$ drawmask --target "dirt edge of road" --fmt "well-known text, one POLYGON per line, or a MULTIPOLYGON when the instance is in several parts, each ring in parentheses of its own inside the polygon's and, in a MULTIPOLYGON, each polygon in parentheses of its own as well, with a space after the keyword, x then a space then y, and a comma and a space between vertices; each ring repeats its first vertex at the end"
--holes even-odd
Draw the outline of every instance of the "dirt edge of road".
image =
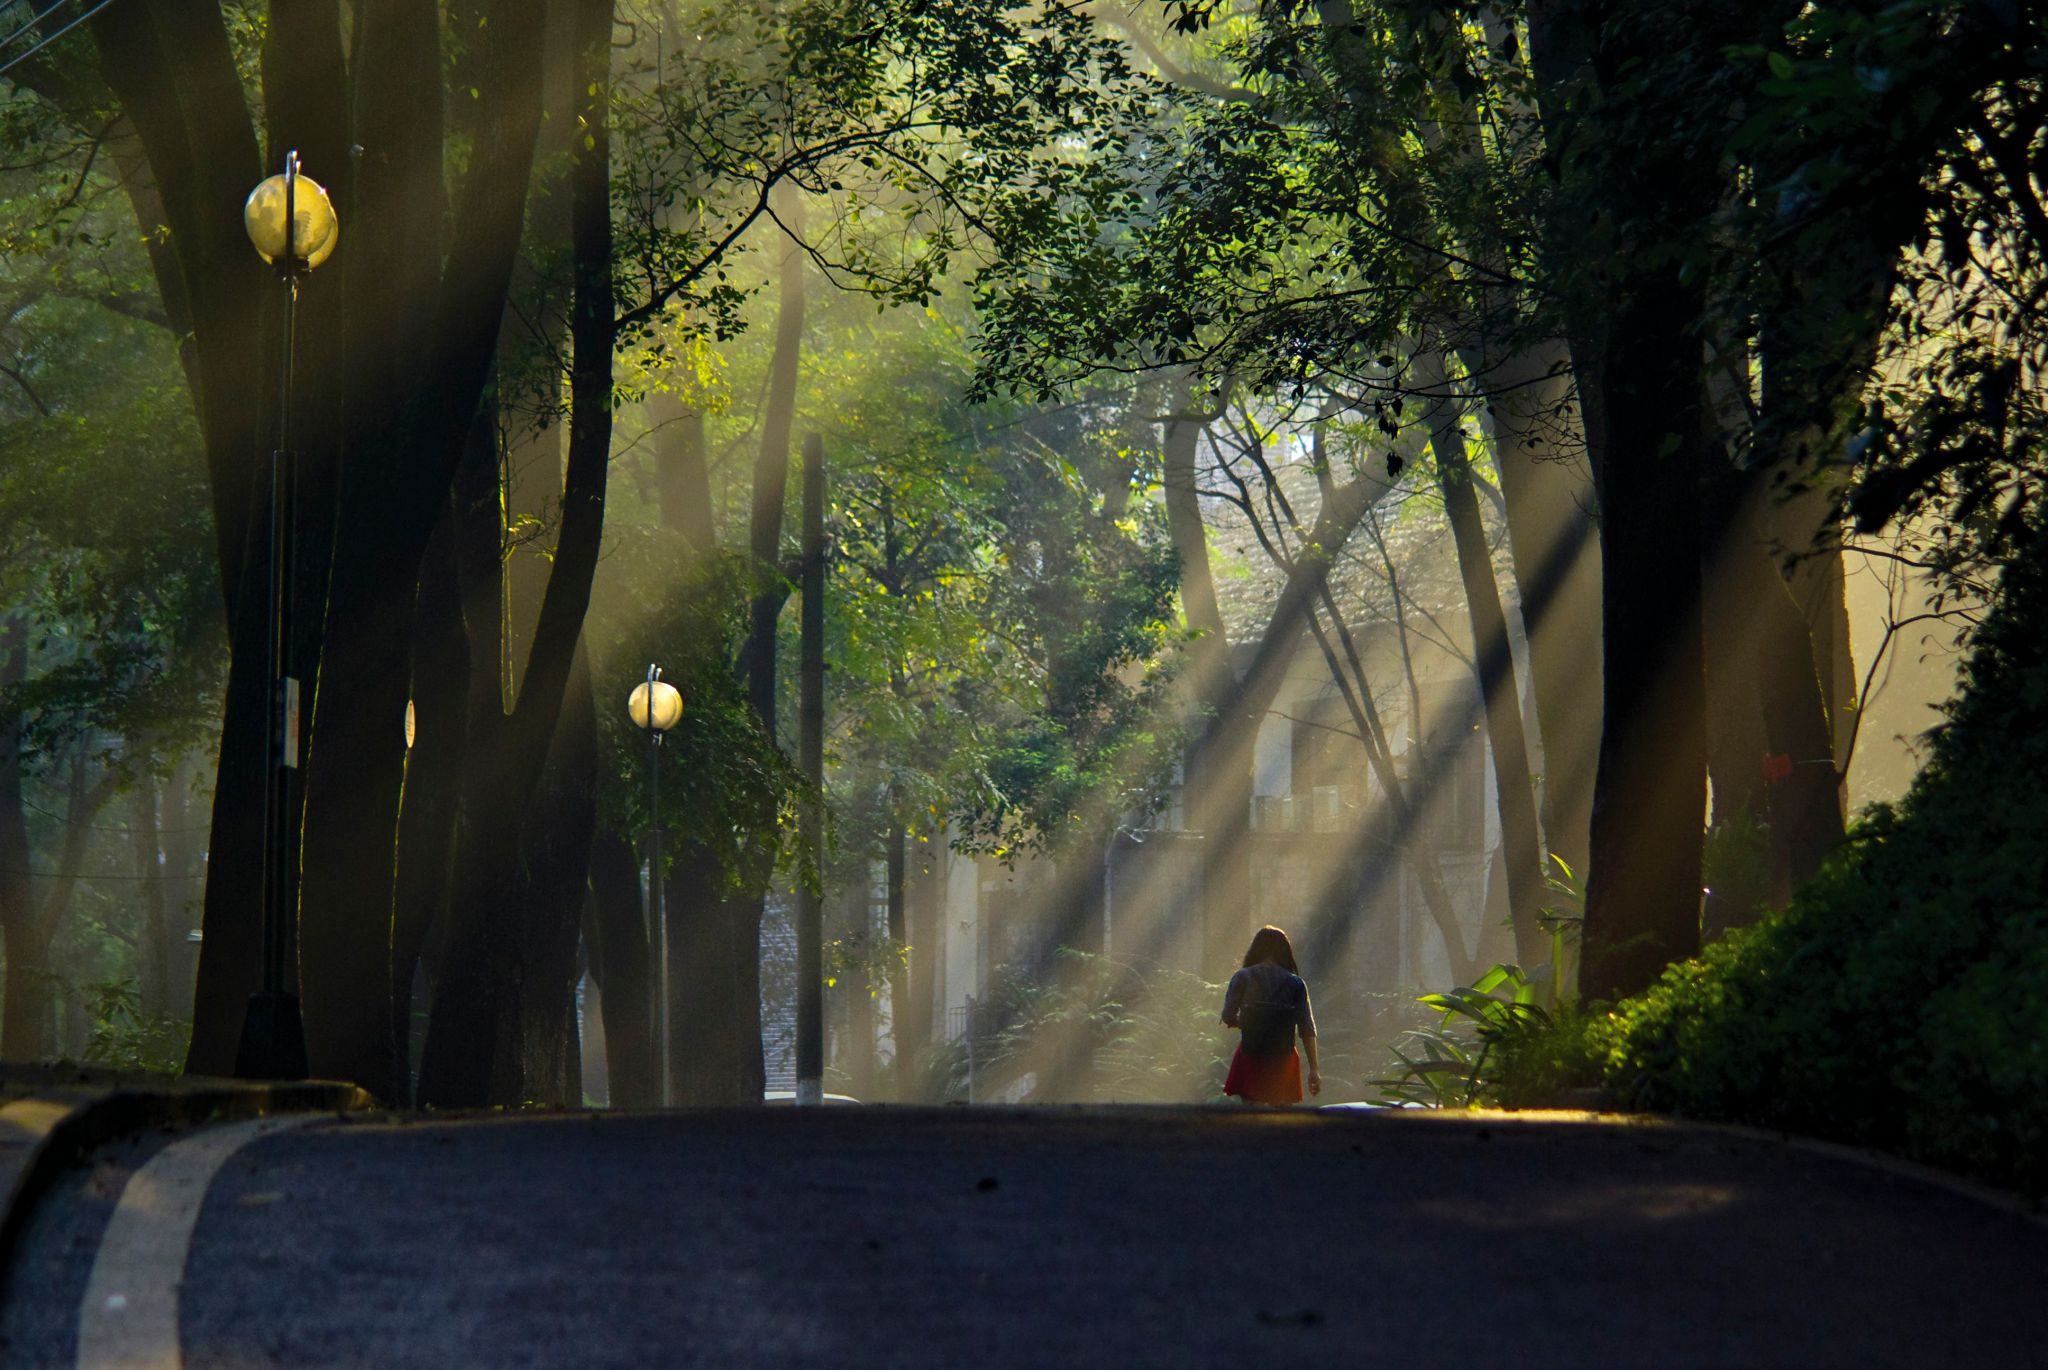
POLYGON ((62 1072, 50 1071, 33 1088, 0 1106, 0 1281, 5 1281, 21 1229, 35 1204, 57 1176, 89 1152, 121 1137, 151 1129, 302 1112, 346 1113, 379 1107, 375 1098, 352 1083, 328 1081, 254 1082, 193 1077, 157 1083, 94 1078, 92 1072, 74 1072, 67 1083, 62 1072))

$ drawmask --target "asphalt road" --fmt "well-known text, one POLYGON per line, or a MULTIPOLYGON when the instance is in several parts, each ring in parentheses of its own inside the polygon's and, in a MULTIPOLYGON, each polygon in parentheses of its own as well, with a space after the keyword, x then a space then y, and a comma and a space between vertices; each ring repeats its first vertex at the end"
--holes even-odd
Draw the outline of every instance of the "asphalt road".
POLYGON ((277 1131, 146 1136, 101 1153, 43 1202, 16 1254, 0 1303, 0 1360, 6 1367, 145 1364, 215 1366, 1171 1367, 1356 1366, 1927 1367, 2048 1364, 2039 1306, 2048 1289, 2048 1226, 1921 1177, 1736 1133, 1634 1124, 1289 1112, 843 1109, 669 1114, 323 1119, 277 1131))

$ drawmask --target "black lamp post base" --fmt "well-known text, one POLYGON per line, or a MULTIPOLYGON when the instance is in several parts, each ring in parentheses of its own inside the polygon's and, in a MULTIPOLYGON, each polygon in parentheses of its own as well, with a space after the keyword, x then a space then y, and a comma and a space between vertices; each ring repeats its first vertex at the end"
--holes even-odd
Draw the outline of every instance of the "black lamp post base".
POLYGON ((301 1080, 309 1074, 306 1044, 298 999, 289 993, 260 991, 250 996, 236 1057, 235 1076, 242 1079, 301 1080))

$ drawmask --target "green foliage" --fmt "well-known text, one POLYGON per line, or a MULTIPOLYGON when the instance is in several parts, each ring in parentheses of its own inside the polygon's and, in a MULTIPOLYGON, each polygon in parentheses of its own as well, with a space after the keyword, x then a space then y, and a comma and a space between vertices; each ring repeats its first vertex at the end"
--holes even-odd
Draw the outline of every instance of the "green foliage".
POLYGON ((1674 966, 1648 990, 1512 1052, 1498 1097, 1527 1100, 1566 1084, 1606 1084, 1627 1105, 1789 1129, 1889 1150, 2040 1193, 2048 1188, 2048 1053, 2041 1028, 2041 986, 2048 981, 2048 800, 2037 781, 2048 759, 2048 552, 2038 533, 2006 574, 2000 602, 1976 641, 1962 692, 1933 738, 1931 759, 1900 806, 1867 813, 1849 846, 1779 914, 1710 946, 1700 958, 1674 966))
POLYGON ((1384 1092, 1380 1101, 1393 1106, 1471 1107, 1494 1088, 1487 1068, 1497 1052, 1512 1052, 1550 1032, 1555 1019, 1538 1002, 1547 990, 1514 965, 1496 965, 1467 987, 1421 996, 1417 1002, 1439 1014, 1437 1023, 1407 1031, 1392 1047, 1398 1068, 1393 1075, 1372 1081, 1384 1092))
POLYGON ((793 822, 801 779, 783 753, 763 734, 731 665, 745 632, 751 569, 741 557, 713 556, 685 566, 672 539, 622 528, 614 531, 611 581, 619 592, 594 602, 586 627, 599 697, 596 712, 603 767, 618 780, 600 787, 601 822, 632 833, 645 826, 649 754, 645 733, 633 727, 622 704, 654 660, 684 697, 684 716, 664 738, 653 760, 661 767, 661 798, 671 860, 692 844, 709 853, 734 887, 753 875, 748 837, 793 822))
POLYGON ((1004 468, 1005 496, 999 570, 989 583, 988 615, 1003 667, 969 697, 967 707, 1007 722, 986 759, 986 788, 963 817, 961 846, 1010 860, 1022 849, 1047 847, 1073 835, 1100 831, 1126 813, 1148 811, 1181 742, 1170 703, 1178 565, 1159 505, 1127 499, 1129 491, 1097 487, 1080 465, 1057 454, 1085 451, 1100 434, 1055 415, 1039 415, 1004 468))
POLYGON ((679 335, 736 333, 749 289, 730 268, 747 229, 767 216, 777 186, 788 183, 833 209, 830 227, 808 237, 836 283, 897 303, 930 304, 951 261, 988 226, 988 198, 1088 174, 1067 143, 1073 128, 1094 123, 1137 96, 1121 45, 1099 33, 1086 11, 1067 7, 1023 8, 980 0, 934 0, 921 4, 694 0, 640 26, 660 38, 638 44, 615 86, 616 149, 613 182, 623 340, 661 353, 679 335))
POLYGON ((84 1058, 87 1063, 111 1067, 118 1070, 174 1075, 182 1070, 191 1032, 190 1020, 171 1014, 144 1011, 137 982, 130 977, 89 986, 86 990, 93 1018, 84 1058))

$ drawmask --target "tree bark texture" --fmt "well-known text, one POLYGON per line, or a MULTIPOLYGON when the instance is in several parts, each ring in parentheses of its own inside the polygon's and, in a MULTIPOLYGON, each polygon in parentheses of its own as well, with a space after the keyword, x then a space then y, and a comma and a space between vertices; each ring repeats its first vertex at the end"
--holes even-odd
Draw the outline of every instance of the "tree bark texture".
MULTIPOLYGON (((581 908, 580 879, 574 900, 553 899, 537 910, 531 872, 520 859, 521 845, 572 681, 579 675, 581 631, 601 542, 612 427, 612 358, 617 336, 611 285, 608 107, 611 11, 609 0, 575 0, 585 145, 572 171, 572 414, 558 544, 517 703, 471 721, 471 754, 460 819, 446 966, 436 996, 419 1084, 422 1101, 445 1105, 520 1103, 536 1083, 529 1072, 559 1049, 563 1021, 550 1011, 574 976, 561 973, 561 947, 571 965, 581 908)), ((580 838, 587 860, 588 824, 580 838)))
POLYGON ((1601 729, 1600 546, 1592 483, 1573 447, 1578 425, 1567 352, 1561 342, 1518 350, 1497 365, 1482 360, 1485 412, 1504 499, 1517 590, 1524 623, 1542 752, 1542 822, 1546 846, 1582 880, 1586 871, 1592 798, 1601 729))
MULTIPOLYGON (((382 1096, 397 1102, 411 1102, 414 1043, 412 987, 430 936, 445 916, 468 730, 471 656, 463 615, 463 586, 458 545, 461 523, 452 497, 449 511, 430 542, 422 570, 413 624, 412 686, 415 732, 407 753, 398 830, 389 983, 394 1091, 382 1096)), ((482 422, 473 428, 466 468, 478 465, 491 472, 491 434, 482 422)))
MULTIPOLYGON (((813 433, 804 441, 800 573, 799 772, 807 792, 802 802, 801 827, 806 872, 796 891, 797 999, 796 1070, 799 1098, 823 1077, 824 1056, 822 937, 824 840, 824 652, 826 553, 824 517, 825 477, 822 438, 813 433)), ((865 1059, 873 1053, 872 1014, 865 1003, 853 1021, 866 1035, 854 1048, 865 1059)), ((873 937, 865 890, 861 896, 857 952, 865 952, 873 937)), ((861 974, 853 991, 864 997, 868 994, 867 975, 861 974)))
POLYGON ((245 1004, 261 983, 260 883, 269 687, 260 644, 268 623, 261 592, 259 474, 275 419, 274 387, 248 365, 248 357, 275 355, 262 313, 277 294, 242 233, 236 208, 264 171, 220 18, 187 0, 151 0, 145 5, 97 14, 91 23, 103 75, 134 129, 155 194, 136 201, 145 231, 168 228, 168 242, 151 253, 167 308, 181 305, 191 332, 187 368, 206 452, 221 587, 232 643, 249 644, 231 659, 213 804, 204 924, 187 1069, 217 1075, 231 1074, 245 1004))
POLYGON ((664 391, 648 398, 648 410, 659 436, 656 447, 658 494, 663 526, 681 534, 693 556, 704 556, 715 550, 716 542, 713 500, 709 475, 704 415, 701 409, 683 403, 664 391))
MULTIPOLYGON (((488 370, 520 221, 537 120, 538 0, 486 3, 469 46, 476 68, 476 136, 452 217, 465 250, 442 261, 441 37, 435 12, 401 0, 370 0, 352 9, 353 50, 344 86, 340 7, 324 0, 277 15, 265 63, 272 141, 300 144, 310 172, 335 191, 343 244, 333 263, 304 283, 303 402, 294 427, 310 436, 300 521, 301 671, 323 627, 336 649, 311 685, 301 941, 309 1046, 316 1071, 376 1081, 389 1079, 389 918, 409 620, 418 565, 488 370), (345 451, 346 477, 335 483, 335 457, 345 451)), ((220 10, 197 0, 148 0, 94 18, 103 71, 135 127, 163 202, 175 276, 164 295, 185 301, 192 317, 197 403, 207 450, 234 656, 210 869, 208 910, 191 1065, 226 1070, 247 992, 256 985, 261 766, 248 764, 266 725, 259 614, 245 607, 264 593, 256 541, 260 463, 275 425, 274 377, 247 359, 273 355, 258 317, 279 297, 243 238, 237 207, 265 169, 220 10)))
MULTIPOLYGON (((801 363, 805 304, 804 253, 793 236, 785 241, 780 270, 777 326, 752 487, 749 545, 755 580, 749 631, 739 662, 751 706, 770 743, 780 746, 777 722, 777 625, 791 588, 781 562, 790 457, 801 363)), ((760 943, 763 903, 774 869, 773 832, 756 834, 755 849, 745 861, 740 888, 722 892, 717 911, 705 910, 699 946, 720 960, 698 968, 691 978, 718 1026, 696 1050, 716 1044, 724 1058, 705 1062, 697 1084, 711 1092, 703 1103, 756 1103, 766 1082, 760 1019, 760 943)), ((802 232, 801 193, 785 182, 778 214, 790 235, 802 232)))
MULTIPOLYGON (((1521 711, 1521 693, 1514 668, 1505 615, 1480 514, 1456 405, 1442 398, 1429 419, 1430 441, 1438 472, 1439 487, 1452 533, 1473 636, 1474 668, 1496 780, 1496 800, 1501 829, 1501 854, 1517 959, 1529 969, 1550 959, 1548 939, 1536 920, 1547 889, 1534 790, 1521 711)), ((1428 349, 1416 357, 1418 384, 1424 393, 1446 394, 1449 378, 1440 354, 1428 349)))
POLYGON ((656 1059, 652 961, 637 868, 630 843, 613 832, 598 832, 594 839, 590 863, 591 902, 585 931, 593 977, 600 985, 611 1105, 617 1108, 650 1107, 660 1102, 656 1059))
MULTIPOLYGON (((21 717, 12 709, 0 718, 0 940, 4 940, 7 963, 3 1017, 0 1021, 0 1059, 33 1060, 47 1050, 47 997, 39 998, 34 981, 43 969, 47 948, 39 945, 31 849, 27 828, 21 752, 21 717)), ((0 693, 18 688, 27 677, 27 621, 17 610, 0 627, 0 693)))
POLYGON ((1669 126, 1671 89, 1631 87, 1629 74, 1684 41, 1707 42, 1720 27, 1704 6, 1679 6, 1627 24, 1611 23, 1606 4, 1551 0, 1530 12, 1531 49, 1551 155, 1560 169, 1558 204, 1550 225, 1553 265, 1569 277, 1571 347, 1601 518, 1604 723, 1590 834, 1581 989, 1589 999, 1616 999, 1647 987, 1669 963, 1697 952, 1700 937, 1702 825, 1705 789, 1700 482, 1719 446, 1702 343, 1694 329, 1706 306, 1703 284, 1668 251, 1652 250, 1698 230, 1722 200, 1718 161, 1680 138, 1648 142, 1634 133, 1644 118, 1669 126))

